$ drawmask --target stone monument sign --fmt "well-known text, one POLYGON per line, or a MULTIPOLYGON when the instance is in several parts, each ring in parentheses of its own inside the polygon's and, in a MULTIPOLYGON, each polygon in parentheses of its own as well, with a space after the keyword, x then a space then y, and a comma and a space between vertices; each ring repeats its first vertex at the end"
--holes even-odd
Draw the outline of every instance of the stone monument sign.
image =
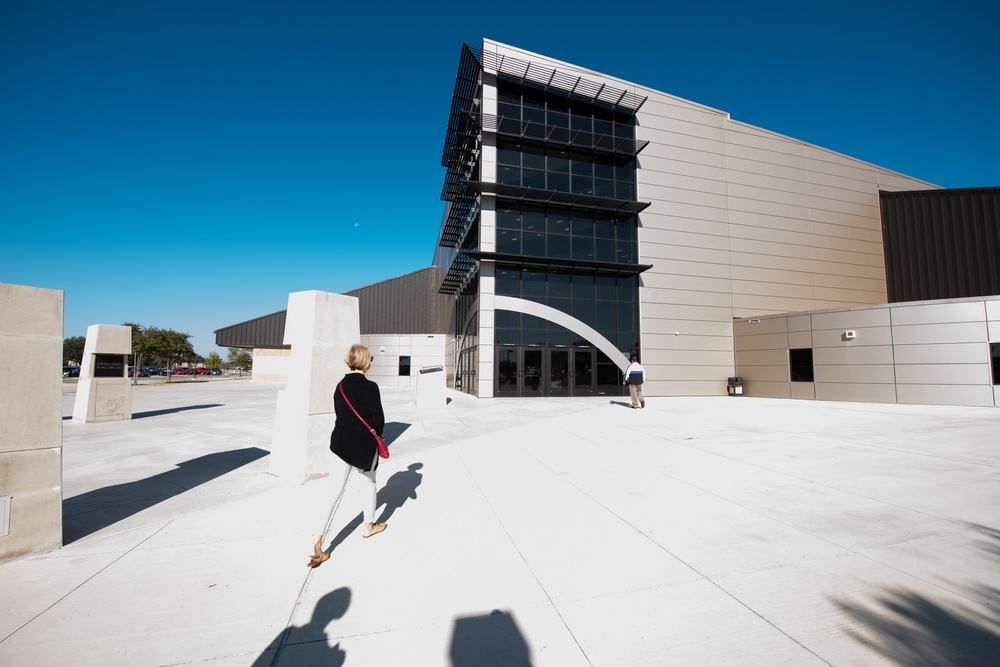
POLYGON ((86 340, 73 412, 73 421, 86 423, 131 420, 132 415, 132 389, 127 373, 127 357, 131 352, 131 326, 97 324, 88 327, 86 340))

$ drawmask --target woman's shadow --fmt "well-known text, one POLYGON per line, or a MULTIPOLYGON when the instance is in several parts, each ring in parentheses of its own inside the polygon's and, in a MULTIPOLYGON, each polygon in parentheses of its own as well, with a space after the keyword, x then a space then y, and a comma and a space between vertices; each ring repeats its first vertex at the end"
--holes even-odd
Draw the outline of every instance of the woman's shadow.
MULTIPOLYGON (((418 462, 409 465, 407 469, 393 474, 378 492, 376 502, 377 506, 386 505, 375 523, 387 522, 390 517, 409 499, 417 499, 416 489, 421 484, 422 474, 418 472, 424 465, 418 462)), ((329 554, 363 523, 363 513, 359 513, 336 536, 325 551, 329 554)))
POLYGON ((350 604, 351 592, 349 588, 342 587, 326 594, 317 601, 312 617, 308 623, 301 626, 289 626, 272 642, 273 652, 270 647, 262 653, 254 663, 252 667, 274 667, 280 663, 284 652, 290 647, 291 658, 286 657, 287 664, 300 664, 304 661, 310 664, 322 664, 329 667, 338 667, 344 664, 347 654, 338 644, 332 647, 328 646, 325 628, 330 622, 344 616, 350 604))

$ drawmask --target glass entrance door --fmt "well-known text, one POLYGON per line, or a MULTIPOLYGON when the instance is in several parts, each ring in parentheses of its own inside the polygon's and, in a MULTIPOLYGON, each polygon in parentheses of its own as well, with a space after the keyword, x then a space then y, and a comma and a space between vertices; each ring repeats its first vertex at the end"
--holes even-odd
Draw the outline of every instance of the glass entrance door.
POLYGON ((549 368, 546 396, 571 396, 570 373, 570 352, 568 348, 551 348, 547 350, 549 359, 548 370, 549 368))
POLYGON ((573 396, 596 396, 596 386, 594 370, 596 358, 596 351, 592 349, 574 349, 573 354, 574 363, 571 375, 573 396))
POLYGON ((511 346, 498 346, 496 350, 495 381, 495 396, 500 397, 567 396, 596 396, 596 376, 595 372, 596 352, 591 349, 511 346))

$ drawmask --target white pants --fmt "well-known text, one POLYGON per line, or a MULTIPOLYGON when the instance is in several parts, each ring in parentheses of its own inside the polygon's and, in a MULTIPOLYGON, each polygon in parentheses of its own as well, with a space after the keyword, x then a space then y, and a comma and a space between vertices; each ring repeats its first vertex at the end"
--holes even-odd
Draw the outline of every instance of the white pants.
POLYGON ((325 527, 319 532, 320 536, 330 527, 339 507, 340 503, 343 498, 352 470, 358 472, 366 481, 366 491, 368 499, 363 508, 364 522, 373 524, 377 505, 376 470, 363 471, 348 464, 337 458, 340 465, 339 469, 331 471, 335 493, 332 508, 325 527))

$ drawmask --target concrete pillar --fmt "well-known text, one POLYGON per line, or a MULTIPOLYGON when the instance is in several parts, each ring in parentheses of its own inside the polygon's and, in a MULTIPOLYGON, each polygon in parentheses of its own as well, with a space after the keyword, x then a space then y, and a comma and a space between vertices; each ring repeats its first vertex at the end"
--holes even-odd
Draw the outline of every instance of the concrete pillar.
POLYGON ((318 291, 290 293, 283 343, 291 346, 286 386, 278 395, 269 467, 271 473, 297 482, 328 475, 333 455, 329 450, 329 439, 335 420, 333 395, 337 384, 348 371, 344 358, 351 345, 361 341, 358 298, 318 291))
POLYGON ((132 415, 132 387, 127 374, 127 357, 131 352, 131 326, 97 324, 88 327, 73 414, 73 422, 88 423, 131 420, 132 415))
POLYGON ((0 439, 0 560, 60 547, 62 543, 62 384, 63 310, 64 296, 62 291, 0 283, 0 439))

